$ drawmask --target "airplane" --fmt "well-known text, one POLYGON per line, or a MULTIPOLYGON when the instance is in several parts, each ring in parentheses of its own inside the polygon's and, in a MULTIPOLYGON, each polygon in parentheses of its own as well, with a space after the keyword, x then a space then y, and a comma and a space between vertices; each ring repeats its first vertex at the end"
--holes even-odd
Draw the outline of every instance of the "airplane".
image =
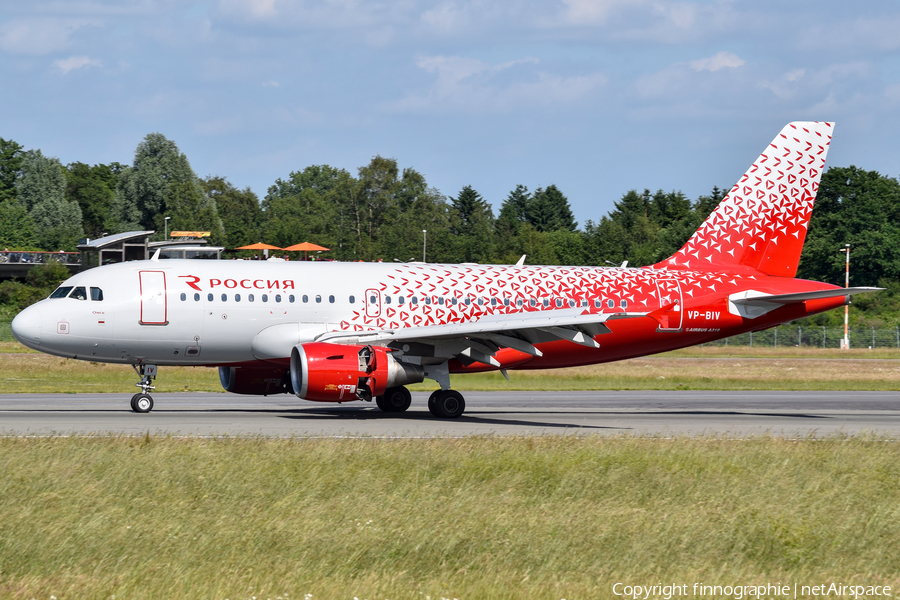
POLYGON ((437 418, 459 418, 465 410, 464 396, 451 387, 451 374, 555 368, 602 363, 668 351, 770 327, 845 305, 853 294, 878 290, 870 287, 847 288, 794 278, 835 124, 827 122, 796 122, 786 125, 683 247, 670 258, 644 268, 457 264, 159 260, 159 252, 150 260, 112 264, 83 271, 66 280, 47 298, 23 310, 12 322, 12 334, 25 346, 54 355, 88 361, 131 364, 141 378, 130 405, 135 413, 149 413, 155 404, 150 394, 159 366, 217 366, 224 390, 239 394, 293 394, 302 399, 321 402, 374 401, 383 412, 402 413, 412 405, 408 385, 432 379, 440 386, 428 399, 428 410, 437 418))

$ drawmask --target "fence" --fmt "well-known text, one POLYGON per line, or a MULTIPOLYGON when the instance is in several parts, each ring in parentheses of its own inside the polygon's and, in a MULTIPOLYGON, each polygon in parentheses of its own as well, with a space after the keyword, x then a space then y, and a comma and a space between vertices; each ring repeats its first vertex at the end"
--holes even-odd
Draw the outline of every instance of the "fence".
MULTIPOLYGON (((843 333, 843 327, 805 327, 784 325, 762 331, 743 334, 703 344, 705 346, 811 347, 826 348, 839 348, 843 333)), ((900 348, 900 327, 886 328, 873 328, 858 327, 849 329, 850 348, 900 348)), ((11 331, 10 322, 0 322, 0 341, 14 341, 11 331)))
POLYGON ((42 252, 0 251, 0 264, 45 264, 51 262, 58 262, 67 265, 77 265, 81 263, 81 254, 77 252, 42 252))
MULTIPOLYGON (((747 333, 703 344, 705 346, 726 346, 799 347, 839 348, 844 334, 843 327, 807 327, 784 325, 762 331, 747 333)), ((850 348, 900 348, 900 327, 885 328, 855 327, 849 329, 850 348)))

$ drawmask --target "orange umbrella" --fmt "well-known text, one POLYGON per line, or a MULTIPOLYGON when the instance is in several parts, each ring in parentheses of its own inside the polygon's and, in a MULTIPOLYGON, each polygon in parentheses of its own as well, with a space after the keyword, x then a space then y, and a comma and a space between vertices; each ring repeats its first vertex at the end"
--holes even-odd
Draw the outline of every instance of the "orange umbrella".
POLYGON ((264 250, 265 257, 268 257, 268 250, 281 250, 281 248, 271 245, 260 242, 257 243, 237 248, 235 249, 260 250, 264 250))
POLYGON ((281 250, 282 248, 260 242, 257 243, 237 248, 235 249, 260 250, 270 250, 268 249, 277 250, 281 250))
POLYGON ((314 244, 307 242, 291 245, 283 250, 290 251, 304 251, 304 260, 308 259, 308 251, 329 251, 330 249, 314 244))

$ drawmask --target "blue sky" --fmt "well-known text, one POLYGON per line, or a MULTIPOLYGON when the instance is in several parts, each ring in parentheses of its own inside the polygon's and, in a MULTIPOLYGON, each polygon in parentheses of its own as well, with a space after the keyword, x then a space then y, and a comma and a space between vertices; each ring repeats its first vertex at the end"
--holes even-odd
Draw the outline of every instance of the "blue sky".
POLYGON ((568 196, 578 221, 599 220, 628 189, 680 190, 693 199, 716 185, 729 188, 789 120, 830 120, 838 123, 828 165, 855 165, 896 177, 900 152, 900 6, 895 2, 794 1, 532 0, 474 0, 369 2, 360 0, 276 0, 156 1, 30 0, 0 6, 0 136, 68 162, 131 162, 136 145, 147 133, 160 132, 177 143, 199 175, 218 174, 263 196, 274 180, 311 164, 329 164, 353 172, 377 154, 396 158, 402 167, 414 167, 447 196, 470 184, 498 209, 508 192, 521 183, 532 189, 554 183, 568 196))

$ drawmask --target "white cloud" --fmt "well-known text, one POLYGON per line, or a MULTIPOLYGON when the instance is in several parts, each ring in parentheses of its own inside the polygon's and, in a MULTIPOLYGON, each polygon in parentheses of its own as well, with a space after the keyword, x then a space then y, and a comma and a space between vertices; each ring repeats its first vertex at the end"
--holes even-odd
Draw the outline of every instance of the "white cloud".
POLYGON ((695 60, 688 63, 695 71, 707 71, 714 72, 724 68, 736 68, 745 64, 745 61, 734 54, 729 52, 721 51, 711 57, 695 60))
POLYGON ((571 23, 580 25, 602 23, 609 17, 614 10, 620 6, 626 6, 630 3, 626 0, 563 0, 563 3, 566 7, 566 18, 571 23))
POLYGON ((92 59, 86 56, 73 56, 68 58, 54 61, 53 65, 60 69, 64 74, 68 74, 70 71, 80 69, 87 67, 98 67, 102 66, 102 62, 98 59, 92 59))
POLYGON ((571 103, 580 100, 607 82, 607 78, 599 73, 576 76, 563 76, 534 69, 540 62, 533 57, 492 65, 476 59, 454 56, 434 56, 420 58, 416 64, 425 71, 437 74, 437 79, 426 94, 411 95, 391 105, 394 110, 434 111, 505 112, 524 107, 571 103))

